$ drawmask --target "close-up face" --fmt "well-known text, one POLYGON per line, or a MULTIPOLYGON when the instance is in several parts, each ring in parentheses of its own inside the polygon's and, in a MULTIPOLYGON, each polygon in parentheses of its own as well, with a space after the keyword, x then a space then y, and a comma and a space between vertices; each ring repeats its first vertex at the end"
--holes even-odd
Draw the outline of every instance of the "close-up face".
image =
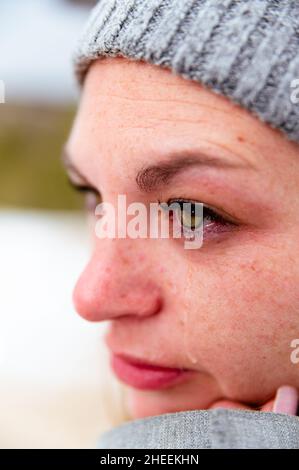
POLYGON ((299 369, 290 361, 292 340, 299 337, 299 231, 299 146, 239 106, 196 83, 173 74, 169 71, 146 63, 119 58, 106 58, 92 63, 85 80, 79 110, 65 149, 69 176, 73 184, 86 193, 86 206, 90 214, 93 245, 91 257, 75 287, 74 302, 78 313, 85 319, 95 322, 109 321, 106 343, 110 353, 112 370, 125 386, 128 413, 134 418, 190 409, 206 409, 218 400, 227 399, 258 407, 273 397, 277 388, 285 383, 299 388, 299 369), (127 204, 138 202, 148 207, 152 203, 190 202, 203 204, 203 245, 197 249, 186 249, 183 238, 98 238, 95 233, 97 218, 94 214, 97 203, 106 202, 117 208, 118 195, 126 195, 127 204))

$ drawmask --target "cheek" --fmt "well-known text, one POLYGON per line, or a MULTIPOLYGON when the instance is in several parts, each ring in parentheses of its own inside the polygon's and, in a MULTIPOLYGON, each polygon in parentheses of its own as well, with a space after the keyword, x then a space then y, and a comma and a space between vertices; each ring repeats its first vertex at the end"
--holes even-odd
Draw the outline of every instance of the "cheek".
POLYGON ((226 397, 251 401, 258 401, 271 394, 276 387, 287 381, 299 385, 299 370, 292 364, 290 357, 292 350, 290 346, 292 340, 299 336, 299 293, 297 288, 299 280, 299 271, 295 263, 287 262, 288 254, 282 248, 276 252, 283 255, 274 257, 266 250, 247 252, 246 257, 239 256, 220 263, 214 262, 214 268, 206 266, 189 268, 181 287, 184 293, 185 320, 181 337, 184 343, 182 349, 185 359, 195 364, 199 371, 202 367, 216 379, 226 397))

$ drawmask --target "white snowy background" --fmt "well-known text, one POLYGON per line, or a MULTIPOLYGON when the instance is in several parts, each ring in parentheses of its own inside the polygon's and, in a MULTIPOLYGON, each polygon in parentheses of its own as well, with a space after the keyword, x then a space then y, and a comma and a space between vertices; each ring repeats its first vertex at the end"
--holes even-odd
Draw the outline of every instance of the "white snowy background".
MULTIPOLYGON (((0 214, 0 448, 37 447, 93 447, 100 433, 109 426, 105 416, 108 411, 110 394, 105 391, 109 380, 117 388, 107 365, 108 358, 101 339, 105 326, 89 324, 75 313, 71 301, 71 292, 78 275, 88 257, 89 244, 84 215, 72 213, 21 210, 2 207, 0 214)), ((0 79, 4 80, 6 87, 6 102, 31 103, 69 103, 76 99, 76 90, 71 67, 71 54, 88 12, 88 8, 70 6, 67 2, 56 0, 0 0, 0 79)), ((5 111, 5 104, 0 104, 0 113, 5 111)))

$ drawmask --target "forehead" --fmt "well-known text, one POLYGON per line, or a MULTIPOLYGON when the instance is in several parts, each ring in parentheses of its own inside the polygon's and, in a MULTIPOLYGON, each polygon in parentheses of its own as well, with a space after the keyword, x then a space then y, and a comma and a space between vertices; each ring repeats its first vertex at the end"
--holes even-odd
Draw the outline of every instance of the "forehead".
POLYGON ((209 140, 222 140, 223 145, 228 140, 246 132, 247 120, 252 118, 235 106, 225 98, 216 95, 198 84, 174 75, 168 70, 144 63, 131 61, 121 58, 97 60, 91 67, 86 78, 78 112, 69 143, 72 153, 86 152, 86 145, 99 145, 103 151, 109 151, 116 148, 123 149, 130 147, 130 151, 139 155, 143 151, 169 145, 176 146, 182 138, 190 145, 197 143, 199 138, 209 140), (231 125, 234 120, 236 126, 231 125), (230 125, 226 124, 229 119, 230 125), (236 120, 239 124, 237 129, 236 120))
POLYGON ((219 148, 225 152, 242 152, 244 158, 253 161, 258 154, 260 159, 269 155, 273 165, 273 154, 280 136, 244 109, 234 104, 228 99, 208 90, 199 84, 175 75, 171 71, 144 62, 132 61, 122 58, 105 58, 94 62, 90 68, 85 81, 79 108, 68 144, 69 151, 78 167, 84 165, 91 174, 103 173, 112 176, 117 172, 123 174, 134 172, 147 161, 151 160, 155 164, 155 155, 173 152, 181 147, 194 147, 199 145, 219 148))
POLYGON ((122 58, 110 58, 98 60, 91 66, 85 82, 80 107, 81 113, 94 111, 94 116, 105 119, 113 117, 112 123, 116 126, 125 121, 132 124, 157 126, 162 123, 164 127, 173 125, 197 124, 201 121, 207 121, 207 111, 211 120, 211 114, 215 117, 219 113, 233 120, 244 119, 246 111, 236 106, 229 100, 206 89, 198 83, 184 79, 168 70, 144 62, 132 61, 122 58), (99 110, 103 111, 99 116, 99 110))

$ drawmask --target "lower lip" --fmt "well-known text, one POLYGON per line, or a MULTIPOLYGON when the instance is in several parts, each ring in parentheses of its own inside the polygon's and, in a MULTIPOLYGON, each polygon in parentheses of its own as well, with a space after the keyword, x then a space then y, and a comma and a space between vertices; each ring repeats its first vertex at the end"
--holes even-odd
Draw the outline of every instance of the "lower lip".
POLYGON ((112 355, 111 360, 111 366, 118 378, 123 382, 135 388, 143 390, 155 390, 162 389, 181 382, 191 371, 179 369, 173 369, 154 366, 139 363, 135 363, 121 356, 116 355, 112 355))

